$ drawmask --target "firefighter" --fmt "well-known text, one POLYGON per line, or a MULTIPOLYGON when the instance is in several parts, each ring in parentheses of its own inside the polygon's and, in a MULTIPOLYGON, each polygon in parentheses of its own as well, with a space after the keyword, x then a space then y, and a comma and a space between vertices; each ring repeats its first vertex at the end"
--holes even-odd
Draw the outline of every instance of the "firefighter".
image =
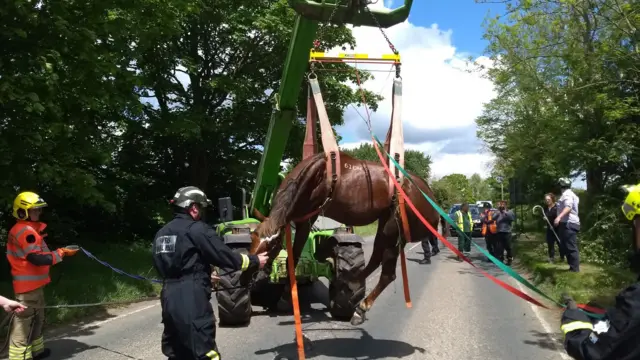
POLYGON ((210 302, 212 290, 211 266, 230 268, 244 271, 256 267, 262 268, 267 260, 267 255, 247 255, 236 253, 223 243, 212 228, 202 221, 203 211, 212 204, 201 189, 191 186, 179 188, 171 201, 175 214, 174 219, 165 225, 156 235, 152 246, 154 266, 163 279, 163 287, 161 293, 162 321, 164 328, 162 339, 162 353, 171 360, 197 360, 212 359, 219 360, 220 356, 215 341, 215 316, 210 302))
MULTIPOLYGON (((481 215, 482 227, 482 234, 485 238, 487 250, 491 255, 496 256, 494 249, 495 245, 495 240, 497 232, 497 227, 495 219, 493 218, 493 214, 491 210, 491 205, 485 201, 483 208, 485 209, 481 215)), ((486 261, 490 261, 487 257, 486 261)))
MULTIPOLYGON (((562 317, 561 324, 561 329, 565 335, 564 342, 564 347, 570 356, 578 360, 628 360, 640 358, 640 277, 636 283, 628 287, 617 295, 615 306, 607 310, 603 318, 594 323, 584 312, 578 309, 574 300, 565 295, 565 303, 567 307, 562 317)), ((638 272, 640 268, 640 184, 633 186, 625 186, 628 193, 622 209, 627 219, 633 221, 633 245, 634 251, 631 263, 634 271, 638 272)))
POLYGON ((10 265, 13 279, 13 287, 17 301, 27 306, 21 311, 16 311, 10 333, 9 360, 36 359, 44 359, 50 355, 50 350, 44 347, 43 329, 44 321, 44 286, 50 282, 49 271, 51 266, 60 263, 65 256, 74 256, 78 249, 59 248, 55 251, 50 251, 44 239, 45 235, 43 231, 47 225, 39 221, 43 209, 47 204, 39 195, 33 192, 22 192, 15 199, 13 205, 13 215, 17 220, 16 224, 10 229, 7 245, 7 258, 10 265))

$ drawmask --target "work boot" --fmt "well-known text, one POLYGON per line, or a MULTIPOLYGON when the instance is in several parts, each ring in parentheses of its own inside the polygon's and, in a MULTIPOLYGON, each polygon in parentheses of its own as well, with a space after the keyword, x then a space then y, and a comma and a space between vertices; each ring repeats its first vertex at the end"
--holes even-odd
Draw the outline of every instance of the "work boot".
POLYGON ((420 259, 419 264, 431 264, 431 259, 429 258, 425 258, 421 260, 420 259))
POLYGON ((33 357, 34 360, 37 360, 44 359, 50 356, 51 355, 51 351, 49 348, 45 348, 41 353, 33 357))
POLYGON ((507 264, 507 266, 511 266, 512 262, 513 259, 511 258, 507 258, 506 266, 507 264))
POLYGON ((435 256, 441 251, 439 250, 435 250, 431 252, 431 256, 435 256))

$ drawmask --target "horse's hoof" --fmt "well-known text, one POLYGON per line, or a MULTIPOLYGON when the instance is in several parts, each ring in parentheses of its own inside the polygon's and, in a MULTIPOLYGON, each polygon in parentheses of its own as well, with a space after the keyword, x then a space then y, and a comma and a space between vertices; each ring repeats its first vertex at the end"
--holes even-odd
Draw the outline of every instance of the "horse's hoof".
POLYGON ((354 313, 350 321, 350 322, 353 326, 357 326, 363 324, 365 320, 364 314, 362 315, 358 314, 358 312, 354 312, 354 313))

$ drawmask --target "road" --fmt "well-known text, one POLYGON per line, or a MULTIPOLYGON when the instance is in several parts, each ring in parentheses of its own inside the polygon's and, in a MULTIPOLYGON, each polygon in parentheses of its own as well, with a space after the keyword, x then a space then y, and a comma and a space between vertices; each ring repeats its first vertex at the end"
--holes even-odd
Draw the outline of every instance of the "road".
MULTIPOLYGON (((397 279, 380 297, 368 315, 368 321, 356 328, 345 322, 333 322, 325 311, 326 287, 322 282, 301 290, 301 302, 307 309, 303 311, 303 329, 312 346, 305 354, 310 359, 516 359, 521 360, 570 359, 560 352, 561 347, 549 332, 558 330, 557 322, 547 310, 535 310, 526 302, 516 297, 476 272, 469 264, 458 262, 447 248, 442 245, 442 252, 434 258, 431 265, 421 265, 416 262, 422 257, 420 244, 407 244, 408 271, 413 308, 407 309, 404 302, 400 272, 397 279)), ((59 330, 49 335, 48 346, 54 351, 51 359, 102 360, 147 359, 163 359, 159 345, 162 328, 158 301, 137 304, 125 310, 118 310, 116 316, 66 332, 59 330)), ((249 327, 239 328, 217 328, 217 341, 224 360, 273 359, 282 356, 296 360, 293 319, 291 315, 271 316, 255 314, 249 327)), ((496 276, 505 279, 492 264, 483 263, 480 253, 473 252, 471 258, 496 276)), ((367 280, 367 291, 377 282, 379 271, 367 280)), ((372 239, 367 239, 364 249, 369 256, 372 239)))

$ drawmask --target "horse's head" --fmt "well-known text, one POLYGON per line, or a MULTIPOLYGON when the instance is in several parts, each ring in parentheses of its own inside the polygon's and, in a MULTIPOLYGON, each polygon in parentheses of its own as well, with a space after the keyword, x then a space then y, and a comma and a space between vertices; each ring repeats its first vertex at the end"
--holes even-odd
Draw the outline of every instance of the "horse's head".
POLYGON ((258 254, 270 250, 277 243, 272 240, 277 240, 284 231, 282 227, 278 227, 273 220, 268 217, 265 217, 258 209, 254 209, 255 218, 261 222, 257 226, 254 231, 251 232, 251 241, 252 239, 250 254, 258 254))

